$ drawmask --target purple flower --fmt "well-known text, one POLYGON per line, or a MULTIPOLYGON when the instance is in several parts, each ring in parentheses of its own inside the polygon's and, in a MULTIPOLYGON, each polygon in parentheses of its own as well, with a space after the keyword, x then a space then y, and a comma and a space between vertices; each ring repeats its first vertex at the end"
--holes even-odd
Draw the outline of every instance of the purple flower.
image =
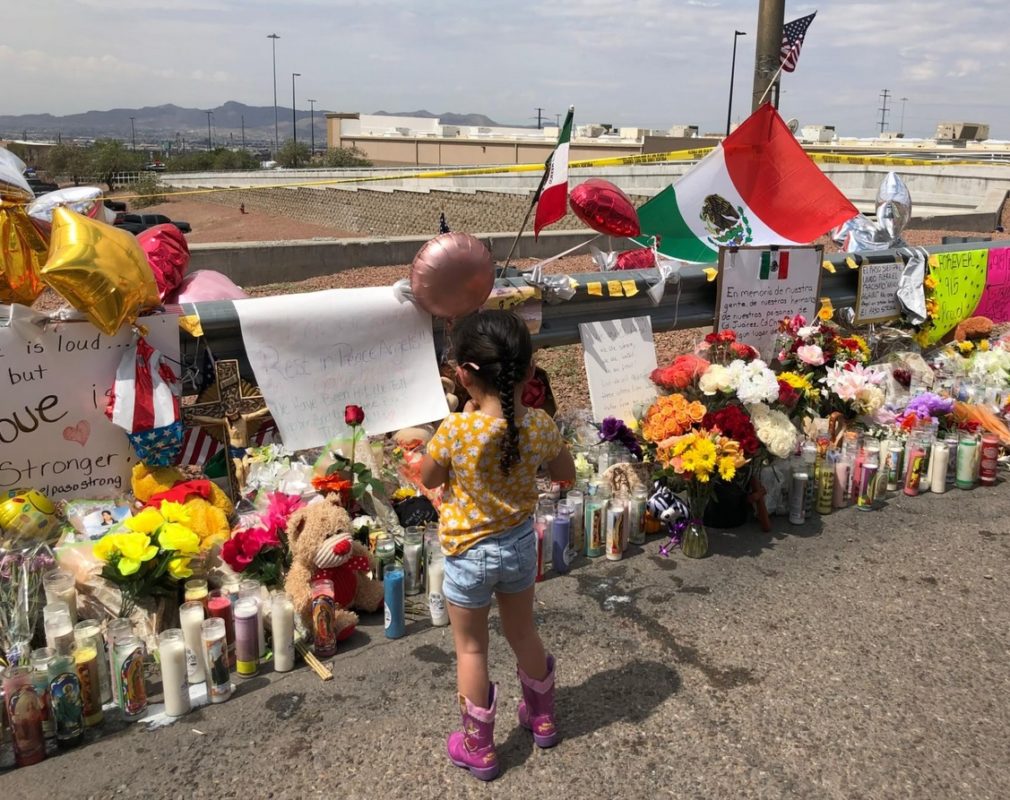
POLYGON ((600 426, 600 438, 604 441, 617 441, 623 432, 627 430, 627 427, 623 421, 614 417, 607 417, 602 422, 600 426))

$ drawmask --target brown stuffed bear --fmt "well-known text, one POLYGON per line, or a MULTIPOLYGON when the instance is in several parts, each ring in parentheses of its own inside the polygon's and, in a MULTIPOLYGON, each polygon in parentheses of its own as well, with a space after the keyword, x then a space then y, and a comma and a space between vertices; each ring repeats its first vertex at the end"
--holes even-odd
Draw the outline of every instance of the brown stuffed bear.
POLYGON ((985 317, 972 317, 962 321, 956 328, 954 334, 954 341, 960 342, 968 340, 973 341, 988 338, 992 333, 994 326, 993 322, 989 319, 985 317))
POLYGON ((295 610, 300 616, 307 629, 312 630, 311 583, 315 577, 333 579, 337 609, 334 620, 338 642, 348 638, 354 631, 358 618, 350 609, 355 608, 370 612, 376 611, 382 606, 384 595, 383 583, 370 578, 366 575, 371 566, 371 556, 367 548, 351 538, 351 520, 345 509, 338 504, 336 496, 330 496, 297 510, 289 518, 286 529, 292 564, 285 580, 285 589, 293 598, 295 610))

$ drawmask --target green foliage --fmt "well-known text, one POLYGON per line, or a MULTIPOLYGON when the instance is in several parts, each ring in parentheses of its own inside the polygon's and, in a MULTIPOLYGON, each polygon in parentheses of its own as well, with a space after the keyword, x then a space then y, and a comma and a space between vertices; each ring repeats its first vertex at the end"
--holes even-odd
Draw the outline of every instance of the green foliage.
POLYGON ((310 162, 310 151, 308 145, 302 142, 296 142, 289 138, 281 147, 276 156, 276 160, 281 166, 286 167, 308 166, 310 162))
POLYGON ((332 148, 327 150, 326 153, 316 159, 315 163, 328 167, 365 167, 372 166, 372 162, 366 158, 364 153, 355 147, 349 148, 332 148))
POLYGON ((90 150, 90 172, 108 185, 110 192, 115 190, 114 180, 116 173, 139 170, 143 165, 143 155, 134 151, 127 149, 123 143, 117 140, 106 140, 96 140, 90 150))
POLYGON ((68 179, 73 181, 75 185, 79 184, 82 178, 92 173, 91 160, 91 148, 82 147, 68 143, 61 143, 50 149, 46 155, 42 167, 55 179, 68 179))
POLYGON ((167 171, 175 172, 198 171, 229 171, 258 169, 260 160, 253 154, 247 151, 217 148, 212 151, 201 151, 177 155, 171 158, 166 165, 167 171))
POLYGON ((132 192, 139 196, 131 201, 131 205, 137 208, 144 208, 166 202, 165 188, 161 183, 157 174, 153 172, 144 172, 131 188, 132 192))

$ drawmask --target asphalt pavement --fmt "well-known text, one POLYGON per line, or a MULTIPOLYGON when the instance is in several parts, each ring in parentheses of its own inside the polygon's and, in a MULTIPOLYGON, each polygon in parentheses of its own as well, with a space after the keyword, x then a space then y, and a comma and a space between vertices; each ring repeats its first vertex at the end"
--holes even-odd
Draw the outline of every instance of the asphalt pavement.
POLYGON ((368 617, 332 662, 335 679, 324 683, 306 668, 241 680, 232 699, 159 728, 112 721, 86 745, 31 767, 0 774, 0 795, 13 798, 383 798, 825 798, 1010 798, 1010 679, 1010 611, 1007 604, 1010 485, 892 500, 884 510, 866 514, 851 508, 797 527, 774 517, 775 532, 767 536, 751 526, 727 532, 710 531, 712 554, 704 560, 657 556, 660 539, 630 550, 623 562, 582 561, 571 574, 542 582, 537 593, 542 634, 558 658, 560 744, 540 752, 514 719, 519 687, 506 645, 492 614, 492 677, 502 683, 497 738, 503 771, 497 782, 483 786, 446 761, 443 738, 457 721, 451 631, 418 620, 401 640, 385 640, 380 616, 368 617))

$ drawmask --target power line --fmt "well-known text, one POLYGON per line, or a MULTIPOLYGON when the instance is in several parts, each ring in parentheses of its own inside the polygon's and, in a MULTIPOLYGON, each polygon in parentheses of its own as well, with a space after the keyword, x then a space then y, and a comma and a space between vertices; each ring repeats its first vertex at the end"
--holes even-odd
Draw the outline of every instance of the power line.
POLYGON ((537 121, 537 128, 542 130, 543 124, 543 113, 545 109, 541 107, 536 107, 535 109, 537 113, 536 119, 537 121))
POLYGON ((883 134, 886 129, 887 125, 888 101, 890 97, 890 90, 885 88, 881 94, 882 105, 878 110, 881 112, 881 118, 879 123, 880 129, 880 133, 883 134))

